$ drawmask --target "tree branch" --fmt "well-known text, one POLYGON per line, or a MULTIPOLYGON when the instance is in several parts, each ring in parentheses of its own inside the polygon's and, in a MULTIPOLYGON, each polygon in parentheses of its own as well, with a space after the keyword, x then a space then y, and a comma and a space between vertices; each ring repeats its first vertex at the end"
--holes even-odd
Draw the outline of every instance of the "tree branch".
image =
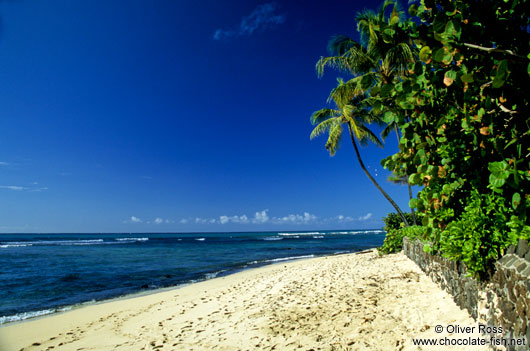
POLYGON ((516 114, 520 112, 512 110, 511 110, 507 108, 500 103, 498 103, 498 105, 502 111, 510 114, 516 114))
POLYGON ((515 53, 511 50, 506 50, 495 48, 489 48, 481 46, 474 44, 467 43, 463 43, 464 46, 470 48, 479 50, 484 51, 490 53, 499 53, 506 54, 513 57, 518 59, 519 60, 525 62, 529 60, 526 57, 519 55, 515 53))

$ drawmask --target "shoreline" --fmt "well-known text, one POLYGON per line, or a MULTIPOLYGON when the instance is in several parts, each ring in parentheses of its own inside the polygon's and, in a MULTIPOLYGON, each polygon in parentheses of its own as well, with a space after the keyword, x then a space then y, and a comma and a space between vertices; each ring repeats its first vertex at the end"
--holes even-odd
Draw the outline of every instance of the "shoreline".
POLYGON ((62 314, 82 308, 100 304, 146 296, 182 288, 195 284, 240 273, 245 271, 252 270, 274 265, 303 260, 308 260, 323 257, 353 254, 359 254, 375 250, 375 248, 352 252, 351 251, 343 252, 339 252, 327 255, 303 255, 296 257, 279 258, 267 260, 259 263, 255 263, 256 266, 221 270, 206 275, 215 274, 215 276, 208 278, 197 279, 177 285, 162 287, 140 291, 133 292, 128 294, 122 295, 100 300, 91 300, 72 305, 68 305, 35 311, 22 312, 14 315, 6 316, 1 316, 0 318, 6 318, 18 316, 24 314, 34 314, 42 312, 51 311, 51 312, 36 315, 21 319, 0 323, 0 329, 12 325, 40 319, 62 314), (264 263, 271 260, 273 262, 264 263))
MULTIPOLYGON (((276 263, 163 291, 155 290, 144 296, 128 296, 86 306, 60 313, 3 325, 0 329, 0 350, 105 350, 117 347, 126 350, 262 350, 294 350, 300 347, 329 350, 333 347, 337 350, 386 350, 390 349, 417 350, 411 343, 413 337, 443 337, 432 330, 436 324, 477 325, 466 312, 459 309, 448 295, 437 287, 416 265, 401 253, 380 257, 374 249, 353 253, 276 263)), ((469 348, 469 350, 485 350, 488 348, 469 348)))

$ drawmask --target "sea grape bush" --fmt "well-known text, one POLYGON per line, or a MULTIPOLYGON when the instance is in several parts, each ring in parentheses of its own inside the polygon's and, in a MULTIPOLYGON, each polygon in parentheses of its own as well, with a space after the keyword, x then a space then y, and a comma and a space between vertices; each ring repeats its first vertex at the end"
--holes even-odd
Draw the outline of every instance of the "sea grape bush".
POLYGON ((370 92, 372 96, 382 102, 380 109, 386 123, 397 123, 401 131, 400 148, 398 152, 382 161, 383 166, 397 174, 408 174, 410 184, 424 187, 409 203, 421 216, 431 250, 440 252, 445 256, 465 262, 470 272, 477 277, 485 277, 506 248, 520 238, 530 238, 529 214, 530 210, 529 190, 530 186, 530 23, 529 16, 530 0, 452 1, 423 0, 409 7, 410 18, 398 24, 409 36, 409 42, 417 54, 407 74, 370 92))
MULTIPOLYGON (((465 262, 470 273, 484 279, 508 246, 520 238, 530 239, 530 105, 530 0, 421 0, 410 5, 408 19, 393 0, 385 0, 379 12, 362 11, 356 17, 361 40, 357 42, 344 36, 337 36, 329 42, 335 56, 320 59, 316 67, 320 76, 326 65, 354 76, 341 86, 340 93, 347 117, 353 120, 356 101, 363 101, 365 110, 388 125, 387 131, 394 130, 400 137, 399 152, 381 161, 382 165, 393 172, 396 179, 408 179, 409 184, 420 186, 421 190, 408 204, 416 210, 416 221, 423 225, 426 251, 438 252, 447 257, 465 262)), ((401 245, 398 241, 404 229, 388 230, 386 246, 389 252, 401 245)))

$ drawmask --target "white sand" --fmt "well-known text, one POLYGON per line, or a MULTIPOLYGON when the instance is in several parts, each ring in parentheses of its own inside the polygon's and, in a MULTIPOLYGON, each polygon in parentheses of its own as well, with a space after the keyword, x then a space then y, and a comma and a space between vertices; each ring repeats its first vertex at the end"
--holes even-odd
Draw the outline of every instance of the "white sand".
MULTIPOLYGON (((435 285, 416 265, 401 253, 380 257, 374 250, 367 253, 334 256, 277 264, 150 295, 114 301, 85 307, 61 314, 0 327, 0 350, 199 350, 385 350, 425 350, 448 351, 486 350, 486 347, 456 346, 413 346, 411 339, 421 337, 442 338, 448 336, 447 332, 436 334, 433 329, 437 325, 457 325, 477 329, 477 325, 466 312, 457 307, 449 296, 435 285)), ((460 334, 451 336, 459 338, 478 337, 480 334, 460 334)))

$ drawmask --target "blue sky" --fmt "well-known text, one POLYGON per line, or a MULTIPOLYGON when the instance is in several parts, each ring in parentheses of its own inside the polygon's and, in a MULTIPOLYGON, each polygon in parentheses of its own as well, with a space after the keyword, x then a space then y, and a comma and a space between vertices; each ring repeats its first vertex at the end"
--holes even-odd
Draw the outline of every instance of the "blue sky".
MULTIPOLYGON (((348 1, 107 1, 27 1, 0 1, 0 232, 102 232, 296 230, 382 227, 381 218, 393 209, 362 172, 355 159, 351 144, 345 137, 336 156, 331 158, 324 147, 325 137, 309 141, 311 112, 327 106, 326 99, 340 73, 328 71, 322 80, 316 77, 314 66, 319 57, 326 54, 327 41, 334 33, 355 36, 354 13, 375 3, 348 1)), ((407 208, 407 189, 385 181, 388 174, 380 165, 380 159, 396 151, 395 138, 390 138, 384 150, 372 146, 361 149, 366 164, 383 186, 402 208, 407 208)))

